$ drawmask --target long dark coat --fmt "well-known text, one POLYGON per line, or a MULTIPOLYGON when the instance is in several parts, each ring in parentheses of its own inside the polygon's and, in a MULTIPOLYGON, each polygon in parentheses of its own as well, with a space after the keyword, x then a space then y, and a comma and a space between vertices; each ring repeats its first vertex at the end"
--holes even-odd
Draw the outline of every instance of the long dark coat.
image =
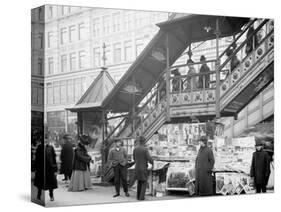
POLYGON ((86 149, 85 146, 80 143, 79 143, 76 148, 74 152, 73 169, 73 170, 77 170, 86 171, 88 167, 89 169, 91 158, 88 154, 86 149))
POLYGON ((73 144, 68 141, 66 141, 66 142, 62 147, 61 154, 60 159, 61 157, 61 168, 60 170, 61 174, 71 175, 73 162, 74 153, 73 148, 73 144))
POLYGON ((251 168, 250 174, 252 178, 253 176, 255 185, 259 184, 260 185, 267 185, 270 173, 270 158, 267 152, 263 151, 257 151, 253 153, 251 168))
MULTIPOLYGON (((210 86, 210 75, 208 74, 204 74, 206 75, 200 75, 198 80, 198 84, 199 88, 203 88, 204 79, 203 81, 204 77, 205 79, 205 88, 209 88, 210 86)), ((210 72, 210 68, 206 65, 208 64, 203 64, 200 69, 199 72, 200 73, 206 73, 210 72)))
POLYGON ((142 181, 146 181, 148 176, 148 172, 147 167, 148 167, 148 163, 153 163, 153 159, 151 157, 147 148, 143 145, 139 145, 139 146, 135 148, 133 152, 133 156, 135 163, 135 179, 138 180, 142 181))
POLYGON ((44 189, 44 190, 57 188, 57 181, 55 173, 57 171, 56 156, 54 148, 50 145, 46 145, 40 144, 37 148, 36 152, 35 167, 35 174, 34 185, 39 189, 44 189), (44 159, 45 161, 45 166, 44 163, 44 159))
POLYGON ((212 170, 215 162, 212 150, 208 147, 201 147, 199 150, 196 160, 195 167, 195 186, 196 194, 202 196, 213 195, 213 181, 214 179, 212 174, 212 170))

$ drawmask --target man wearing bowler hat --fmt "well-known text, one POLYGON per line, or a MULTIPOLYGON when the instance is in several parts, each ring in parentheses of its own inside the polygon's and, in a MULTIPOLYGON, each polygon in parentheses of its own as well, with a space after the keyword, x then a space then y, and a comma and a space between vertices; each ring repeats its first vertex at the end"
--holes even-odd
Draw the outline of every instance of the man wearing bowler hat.
POLYGON ((250 175, 254 183, 256 189, 256 193, 266 192, 266 188, 268 181, 270 173, 270 158, 267 152, 263 151, 263 143, 261 139, 256 138, 256 142, 255 147, 256 145, 256 150, 253 154, 250 175))
POLYGON ((207 141, 208 141, 206 136, 202 136, 199 141, 200 147, 198 154, 196 158, 195 167, 195 189, 196 195, 201 196, 206 196, 213 195, 214 193, 213 186, 213 182, 214 178, 212 174, 213 167, 215 162, 212 150, 207 145, 207 141))
POLYGON ((148 150, 145 146, 145 138, 142 136, 141 135, 138 139, 138 146, 134 149, 133 153, 133 157, 135 162, 135 178, 137 181, 137 200, 144 200, 145 198, 145 193, 147 185, 148 169, 147 171, 148 165, 148 163, 153 164, 153 160, 150 155, 148 150))
POLYGON ((114 170, 114 181, 116 192, 116 194, 112 197, 116 197, 120 196, 120 184, 122 180, 123 191, 124 190, 126 196, 129 197, 127 181, 127 166, 126 168, 128 158, 127 157, 127 153, 125 149, 121 146, 122 142, 120 139, 116 139, 115 142, 115 147, 110 150, 108 157, 108 162, 110 163, 114 170))

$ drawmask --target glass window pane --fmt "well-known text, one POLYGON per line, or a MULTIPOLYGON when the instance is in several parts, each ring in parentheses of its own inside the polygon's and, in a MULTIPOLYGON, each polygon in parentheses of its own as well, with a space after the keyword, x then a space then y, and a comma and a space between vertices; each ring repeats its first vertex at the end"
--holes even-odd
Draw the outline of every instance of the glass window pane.
POLYGON ((76 54, 75 53, 71 53, 70 56, 70 71, 72 71, 76 70, 76 54))
POLYGON ((66 81, 61 81, 60 94, 61 99, 61 103, 65 103, 66 101, 66 81))
POLYGON ((114 63, 118 63, 121 62, 121 44, 119 43, 117 44, 115 44, 114 47, 114 56, 113 57, 114 63))
POLYGON ((61 72, 66 72, 67 70, 67 56, 66 55, 62 55, 61 58, 61 72))
POLYGON ((68 103, 72 103, 74 100, 74 91, 73 80, 67 80, 67 101, 68 103))
POLYGON ((59 82, 54 82, 54 104, 59 104, 60 102, 60 87, 59 82))

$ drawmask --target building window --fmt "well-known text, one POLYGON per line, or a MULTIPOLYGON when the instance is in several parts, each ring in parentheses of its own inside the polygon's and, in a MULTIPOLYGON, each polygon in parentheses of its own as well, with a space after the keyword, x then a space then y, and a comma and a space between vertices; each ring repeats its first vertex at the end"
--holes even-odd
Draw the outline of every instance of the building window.
POLYGON ((41 6, 38 10, 38 20, 42 20, 43 15, 42 14, 42 9, 41 6))
POLYGON ((38 87, 38 103, 39 105, 43 105, 44 101, 44 87, 40 85, 38 87))
POLYGON ((85 58, 85 51, 83 50, 84 51, 80 51, 79 54, 79 67, 80 69, 85 68, 85 61, 86 63, 85 58))
POLYGON ((82 79, 82 90, 81 95, 82 97, 82 93, 83 95, 86 90, 86 77, 82 77, 81 81, 82 79))
POLYGON ((49 57, 48 60, 48 74, 50 75, 54 73, 54 64, 53 57, 49 57))
POLYGON ((105 51, 106 63, 107 64, 111 64, 112 61, 111 50, 109 45, 106 45, 105 51))
POLYGON ((119 43, 115 44, 114 43, 114 47, 113 62, 116 63, 120 63, 121 61, 121 44, 119 43))
POLYGON ((142 18, 142 13, 136 13, 135 16, 135 25, 137 26, 141 26, 142 24, 143 16, 142 18))
POLYGON ((132 43, 132 41, 126 41, 124 44, 124 60, 127 61, 131 61, 133 58, 132 43))
POLYGON ((42 58, 38 58, 38 75, 44 76, 43 75, 43 59, 42 58))
POLYGON ((74 97, 75 101, 78 101, 81 96, 82 89, 81 78, 78 78, 74 79, 74 97))
POLYGON ((138 56, 140 54, 144 47, 144 43, 143 43, 142 39, 137 39, 136 42, 136 56, 138 56))
POLYGON ((38 33, 37 38, 37 47, 40 49, 44 48, 43 47, 43 41, 44 41, 43 37, 43 33, 39 32, 41 33, 38 33))
POLYGON ((72 71, 76 70, 76 53, 71 53, 70 56, 70 71, 72 71))
POLYGON ((74 100, 74 91, 73 80, 71 79, 72 80, 67 80, 67 101, 68 103, 72 103, 74 100))
POLYGON ((53 7, 51 6, 49 6, 48 16, 49 18, 53 18, 53 7))
POLYGON ((98 67, 102 64, 100 64, 101 58, 100 49, 101 48, 97 47, 93 49, 94 64, 94 67, 98 67))
POLYGON ((62 6, 61 9, 61 14, 64 15, 68 14, 70 11, 70 10, 69 6, 62 6))
POLYGON ((128 30, 131 29, 132 25, 132 15, 130 11, 126 11, 124 15, 124 29, 128 30))
POLYGON ((54 104, 59 104, 60 102, 60 83, 58 82, 54 82, 53 86, 54 88, 54 104))
POLYGON ((53 90, 52 83, 47 83, 47 104, 49 105, 53 104, 53 90))
POLYGON ((38 102, 38 94, 37 90, 38 92, 37 87, 37 83, 32 83, 31 96, 32 100, 32 104, 37 104, 38 102))
POLYGON ((67 56, 66 55, 62 55, 61 58, 61 72, 66 72, 67 70, 67 56))
POLYGON ((64 80, 60 82, 60 102, 62 103, 66 103, 66 81, 64 80))
POLYGON ((73 42, 75 39, 75 25, 73 25, 69 27, 69 42, 73 42))
POLYGON ((66 43, 67 31, 66 27, 60 29, 61 44, 65 44, 66 43))
POLYGON ((53 39, 53 32, 51 31, 47 33, 48 38, 47 42, 48 48, 51 48, 52 47, 53 39))
POLYGON ((93 20, 93 36, 96 37, 100 36, 100 20, 101 19, 97 18, 93 20))
POLYGON ((120 24, 121 21, 120 12, 113 14, 113 32, 119 32, 120 31, 120 27, 121 23, 120 24))
POLYGON ((81 40, 85 38, 85 24, 84 23, 80 23, 79 25, 78 23, 78 39, 81 40))
POLYGON ((104 35, 108 35, 110 32, 110 17, 108 16, 104 16, 103 19, 103 33, 104 35))

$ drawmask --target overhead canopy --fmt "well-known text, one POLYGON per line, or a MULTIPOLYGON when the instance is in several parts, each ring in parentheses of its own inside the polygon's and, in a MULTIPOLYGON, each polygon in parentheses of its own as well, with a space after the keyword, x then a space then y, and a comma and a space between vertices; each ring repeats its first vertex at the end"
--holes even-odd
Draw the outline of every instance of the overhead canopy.
POLYGON ((110 75, 106 70, 102 70, 89 87, 84 94, 76 104, 74 107, 70 108, 66 108, 66 109, 71 111, 72 112, 76 112, 94 110, 100 110, 101 108, 102 102, 116 84, 112 77, 110 75))
POLYGON ((168 39, 169 57, 169 63, 172 64, 177 60, 179 56, 183 53, 190 43, 195 42, 203 41, 215 38, 214 29, 217 19, 219 19, 220 30, 221 32, 220 37, 230 36, 239 32, 242 26, 248 22, 248 18, 227 17, 199 15, 189 15, 178 18, 158 24, 160 28, 158 32, 134 62, 102 103, 102 107, 113 112, 129 112, 134 104, 134 103, 139 103, 150 90, 157 81, 160 75, 166 69, 166 45, 168 39), (138 95, 133 95, 126 91, 129 84, 133 84, 138 86, 138 95))

